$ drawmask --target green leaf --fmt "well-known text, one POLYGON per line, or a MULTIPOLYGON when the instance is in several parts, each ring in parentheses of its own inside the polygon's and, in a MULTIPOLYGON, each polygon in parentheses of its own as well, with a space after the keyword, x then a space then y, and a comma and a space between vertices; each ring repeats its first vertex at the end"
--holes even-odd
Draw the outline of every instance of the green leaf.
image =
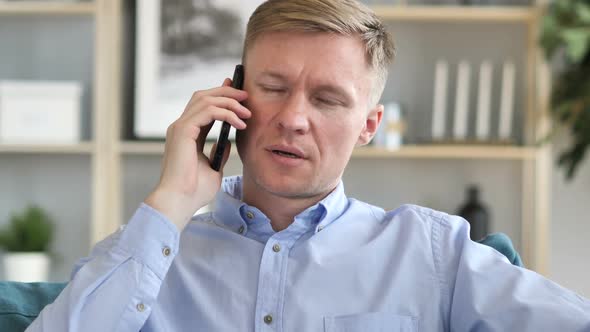
POLYGON ((573 62, 578 63, 582 60, 588 50, 589 43, 590 39, 590 28, 569 28, 563 30, 561 34, 566 43, 566 50, 568 55, 573 62))
POLYGON ((590 3, 579 2, 575 4, 575 9, 580 23, 585 24, 590 24, 590 3))
POLYGON ((590 0, 555 0, 548 8, 542 20, 539 42, 548 58, 552 58, 558 50, 564 50, 566 57, 562 67, 556 73, 552 88, 551 99, 551 114, 554 119, 554 123, 559 123, 566 128, 571 136, 571 144, 559 153, 559 165, 563 167, 567 178, 572 179, 590 149, 590 0))
POLYGON ((560 16, 570 14, 573 12, 573 5, 572 0, 557 0, 554 4, 553 9, 556 13, 556 14, 560 16))
POLYGON ((541 26, 541 34, 539 42, 544 47, 546 56, 547 58, 551 58, 562 42, 561 35, 561 30, 555 17, 551 16, 544 16, 541 26))
POLYGON ((4 229, 0 231, 0 246, 8 251, 31 252, 46 251, 48 248, 53 236, 53 223, 48 215, 41 208, 34 206, 29 206, 20 214, 13 215, 8 226, 4 229))

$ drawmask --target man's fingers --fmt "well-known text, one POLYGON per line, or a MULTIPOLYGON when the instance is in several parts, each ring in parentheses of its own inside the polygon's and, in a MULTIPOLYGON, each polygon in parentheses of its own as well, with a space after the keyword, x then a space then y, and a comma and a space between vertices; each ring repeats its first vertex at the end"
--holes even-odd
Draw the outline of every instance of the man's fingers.
POLYGON ((232 126, 238 129, 246 129, 246 123, 235 113, 226 109, 214 106, 209 106, 207 110, 199 113, 195 113, 190 117, 182 119, 183 125, 189 128, 188 130, 195 130, 193 128, 200 128, 199 136, 196 138, 197 144, 197 149, 202 152, 205 144, 206 138, 215 120, 228 122, 232 126))
POLYGON ((251 115, 251 111, 240 103, 247 98, 247 94, 245 91, 235 89, 230 86, 232 81, 228 78, 226 78, 221 87, 205 90, 195 92, 185 108, 185 109, 180 117, 181 122, 183 118, 192 117, 193 113, 197 112, 201 112, 207 107, 212 105, 234 111, 240 118, 249 118, 251 115))
POLYGON ((227 109, 215 106, 210 106, 202 112, 196 113, 192 115, 188 118, 189 122, 199 126, 203 126, 215 120, 228 122, 232 126, 238 129, 246 129, 246 123, 235 113, 227 109))
POLYGON ((206 97, 222 97, 231 98, 241 102, 247 99, 248 93, 243 90, 239 90, 231 87, 231 80, 227 79, 224 81, 224 86, 214 88, 206 90, 201 90, 194 92, 192 96, 185 109, 186 110, 206 97), (225 84, 230 84, 226 86, 225 84))
MULTIPOLYGON (((215 97, 210 96, 203 98, 202 102, 208 105, 212 105, 233 111, 241 118, 249 118, 251 115, 251 111, 236 100, 231 98, 223 97, 215 97)), ((187 111, 190 113, 192 110, 187 111)))
POLYGON ((200 131, 196 141, 197 145, 197 149, 198 153, 203 151, 207 136, 214 123, 214 120, 207 125, 200 128, 200 131))
POLYGON ((223 121, 227 122, 232 126, 238 129, 243 129, 247 126, 241 118, 247 118, 251 117, 251 112, 239 102, 245 99, 248 94, 244 91, 235 89, 231 87, 232 80, 226 78, 221 87, 205 90, 195 92, 192 97, 183 113, 172 128, 173 132, 187 134, 196 139, 197 151, 202 153, 205 145, 206 139, 215 121, 223 121), (199 134, 195 137, 197 127, 199 134))

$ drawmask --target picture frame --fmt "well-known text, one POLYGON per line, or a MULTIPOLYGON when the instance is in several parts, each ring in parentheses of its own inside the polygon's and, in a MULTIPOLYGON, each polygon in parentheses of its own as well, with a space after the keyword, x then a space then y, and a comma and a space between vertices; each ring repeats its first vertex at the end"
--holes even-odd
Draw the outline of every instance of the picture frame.
MULTIPOLYGON (((169 125, 181 115, 195 91, 210 89, 221 85, 224 79, 232 75, 235 65, 241 63, 241 56, 246 25, 250 15, 263 0, 153 0, 155 1, 137 1, 135 74, 134 109, 132 129, 132 136, 137 139, 163 139, 169 125)), ((214 139, 219 133, 221 125, 217 120, 207 138, 214 139)), ((235 130, 231 130, 230 138, 235 137, 235 130)))

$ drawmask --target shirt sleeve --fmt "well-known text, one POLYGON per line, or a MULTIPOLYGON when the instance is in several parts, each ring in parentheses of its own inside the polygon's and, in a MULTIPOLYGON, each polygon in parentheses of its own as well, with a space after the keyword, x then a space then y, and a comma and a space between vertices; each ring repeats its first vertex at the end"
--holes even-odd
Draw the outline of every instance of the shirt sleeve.
POLYGON ((139 331, 145 323, 157 298, 161 284, 178 250, 179 244, 179 233, 176 227, 156 210, 142 203, 126 226, 96 245, 88 258, 82 259, 75 267, 70 282, 53 303, 45 307, 37 318, 26 331, 139 331))
POLYGON ((469 224, 461 217, 451 217, 447 220, 443 220, 438 224, 439 230, 433 233, 439 233, 438 257, 442 275, 452 276, 444 280, 450 296, 449 331, 590 331, 590 301, 532 271, 510 264, 506 257, 490 247, 469 240, 469 224))

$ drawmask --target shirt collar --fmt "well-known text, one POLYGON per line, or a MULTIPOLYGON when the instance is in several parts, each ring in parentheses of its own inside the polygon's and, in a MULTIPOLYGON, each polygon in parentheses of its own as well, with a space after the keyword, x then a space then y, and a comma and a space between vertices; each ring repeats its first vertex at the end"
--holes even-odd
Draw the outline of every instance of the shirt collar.
MULTIPOLYGON (((233 176, 227 177, 222 180, 221 190, 217 193, 215 201, 215 207, 213 212, 214 222, 220 226, 239 233, 244 233, 255 224, 259 224, 263 221, 268 221, 268 218, 259 210, 255 207, 247 204, 242 201, 242 176, 233 176)), ((296 216, 294 222, 289 228, 295 228, 305 231, 312 230, 316 233, 324 229, 344 213, 349 203, 344 191, 344 187, 341 180, 336 188, 326 197, 316 204, 306 209, 296 216)))

